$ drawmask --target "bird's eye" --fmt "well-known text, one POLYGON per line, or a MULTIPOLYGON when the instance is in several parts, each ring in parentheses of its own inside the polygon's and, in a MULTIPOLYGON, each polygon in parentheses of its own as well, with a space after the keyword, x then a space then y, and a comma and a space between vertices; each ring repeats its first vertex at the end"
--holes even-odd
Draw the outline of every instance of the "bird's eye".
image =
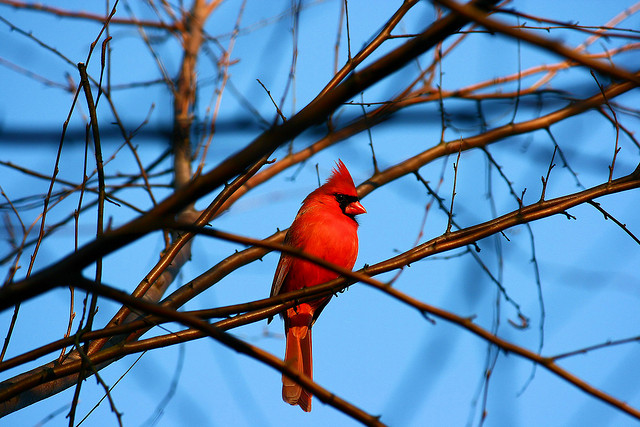
POLYGON ((345 215, 351 216, 351 215, 347 213, 347 208, 353 203, 358 201, 359 200, 357 196, 349 195, 338 193, 334 193, 335 200, 336 200, 340 208, 345 215))

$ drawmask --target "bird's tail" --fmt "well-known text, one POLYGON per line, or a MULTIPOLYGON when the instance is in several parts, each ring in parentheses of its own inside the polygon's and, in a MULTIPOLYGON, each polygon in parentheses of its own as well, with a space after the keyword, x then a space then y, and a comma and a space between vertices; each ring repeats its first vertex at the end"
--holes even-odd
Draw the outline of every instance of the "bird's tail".
MULTIPOLYGON (((311 328, 307 326, 292 326, 287 329, 286 340, 285 363, 294 369, 312 379, 313 375, 312 366, 312 343, 311 328)), ((284 375, 282 378, 283 385, 282 394, 284 401, 292 405, 299 405, 304 412, 311 412, 311 403, 312 397, 311 393, 305 390, 296 382, 284 375)))

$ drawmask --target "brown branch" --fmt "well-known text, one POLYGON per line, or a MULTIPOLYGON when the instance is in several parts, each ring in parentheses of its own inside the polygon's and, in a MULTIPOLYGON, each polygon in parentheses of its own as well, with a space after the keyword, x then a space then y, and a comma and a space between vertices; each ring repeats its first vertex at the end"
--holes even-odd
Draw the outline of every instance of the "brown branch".
MULTIPOLYGON (((45 5, 40 3, 28 3, 12 0, 0 0, 0 4, 2 4, 20 9, 40 11, 52 15, 68 18, 72 18, 81 19, 103 23, 108 20, 107 16, 83 12, 70 11, 45 5)), ((112 18, 110 23, 121 25, 129 25, 160 29, 164 29, 173 32, 181 31, 183 26, 179 23, 169 24, 156 21, 141 20, 126 18, 112 18)))
MULTIPOLYGON (((28 269, 25 277, 29 278, 31 274, 41 243, 45 234, 45 223, 47 215, 49 209, 49 205, 58 172, 61 155, 64 139, 69 122, 80 92, 79 86, 73 98, 72 105, 65 121, 63 127, 54 164, 53 173, 51 177, 48 191, 44 200, 44 204, 42 212, 40 216, 40 227, 37 239, 35 241, 35 247, 32 253, 28 269)), ((20 301, 16 301, 9 306, 14 306, 14 313, 6 336, 4 342, 1 354, 4 355, 9 344, 19 311, 20 305, 20 301)), ((6 289, 12 285, 8 284, 2 289, 6 289)), ((18 252, 18 257, 22 250, 21 247, 18 252)), ((3 21, 8 22, 1 17, 3 21)), ((25 243, 23 239, 23 245, 25 243)), ((26 238, 26 233, 24 237, 26 238)))
MULTIPOLYGON (((98 177, 98 200, 97 223, 96 239, 100 239, 104 232, 104 217, 105 183, 100 135, 96 110, 96 104, 94 101, 85 64, 81 62, 77 64, 81 79, 80 85, 82 86, 87 103, 90 117, 90 122, 94 144, 94 152, 98 177)), ((81 358, 81 366, 69 414, 69 425, 73 426, 81 388, 84 379, 85 371, 88 367, 85 358, 81 358)), ((92 294, 87 316, 86 325, 82 325, 83 319, 80 320, 79 328, 89 330, 93 327, 94 317, 97 311, 97 295, 92 294)), ((97 36, 90 46, 86 61, 88 63, 92 55, 94 49, 116 11, 116 5, 114 5, 97 36)), ((101 283, 102 279, 102 257, 96 258, 95 279, 96 283, 101 283)), ((78 354, 81 355, 90 348, 88 342, 83 349, 78 348, 78 354)), ((104 70, 104 55, 103 57, 100 81, 97 86, 101 88, 101 83, 104 70)), ((109 40, 107 37, 103 44, 103 49, 109 40)), ((96 367, 90 366, 93 370, 96 367)), ((98 100, 100 95, 99 91, 98 100)))
MULTIPOLYGON (((379 48, 382 43, 390 38, 391 33, 400 21, 418 1, 416 0, 404 0, 401 6, 387 22, 383 27, 379 34, 365 47, 352 58, 350 54, 347 63, 335 74, 327 85, 323 88, 319 94, 321 96, 336 87, 351 72, 368 57, 379 48)), ((342 9, 346 11, 346 4, 342 2, 342 9)), ((338 43, 336 46, 336 64, 337 60, 338 43)))
MULTIPOLYGON (((81 82, 85 95, 91 120, 91 126, 94 144, 94 151, 98 176, 98 202, 96 239, 98 239, 104 234, 104 212, 105 186, 102 153, 97 115, 85 64, 77 63, 81 78, 81 82)), ((87 362, 83 362, 76 388, 70 414, 70 422, 72 426, 74 418, 85 368, 87 362)), ((87 317, 86 325, 78 327, 89 330, 92 328, 97 306, 97 295, 92 295, 87 317)), ((102 280, 102 258, 100 257, 96 260, 95 281, 99 284, 102 280)), ((81 356, 88 348, 88 343, 83 351, 79 349, 81 356)))
POLYGON ((455 13, 459 14, 467 19, 474 21, 491 31, 495 31, 540 47, 599 72, 617 79, 625 81, 633 82, 636 86, 640 85, 640 76, 631 72, 627 71, 620 67, 613 66, 594 59, 587 55, 582 54, 565 46, 561 43, 545 37, 540 36, 532 32, 518 29, 502 23, 494 19, 487 17, 485 12, 480 10, 473 4, 461 5, 454 1, 450 0, 436 0, 436 2, 441 4, 455 13))
POLYGON ((589 346, 568 352, 555 355, 549 358, 555 361, 566 358, 572 357, 578 355, 583 355, 592 351, 607 348, 614 346, 636 342, 640 341, 640 336, 631 337, 617 340, 608 340, 605 342, 589 346))
MULTIPOLYGON (((604 37, 625 37, 629 35, 612 33, 609 31, 623 31, 627 33, 633 33, 638 31, 631 29, 624 30, 615 27, 619 22, 637 12, 640 8, 640 2, 636 4, 627 9, 603 26, 585 26, 570 22, 566 22, 540 17, 525 13, 512 9, 508 9, 500 8, 497 12, 504 14, 509 14, 542 23, 547 23, 555 25, 555 28, 565 28, 580 31, 589 34, 594 34, 580 47, 584 47, 593 43, 596 39, 604 37)), ((545 29, 549 29, 553 27, 545 27, 545 29)))
MULTIPOLYGON (((279 107, 276 102, 273 98, 270 91, 266 88, 266 86, 259 80, 261 79, 256 79, 259 84, 260 84, 267 94, 272 102, 272 103, 276 109, 277 115, 278 116, 282 119, 282 122, 286 122, 286 118, 279 107)), ((274 125, 277 121, 277 117, 275 121, 274 119, 274 125)))
MULTIPOLYGON (((221 329, 196 317, 141 300, 122 292, 80 277, 75 277, 74 284, 78 287, 110 298, 143 312, 152 314, 197 329, 239 353, 249 356, 285 374, 313 393, 317 398, 359 421, 366 425, 382 426, 378 418, 370 415, 334 394, 323 388, 278 358, 227 333, 221 329)), ((46 373, 47 378, 62 375, 67 371, 77 367, 80 362, 76 362, 56 367, 46 373)), ((13 392, 27 390, 32 383, 41 379, 34 376, 20 383, 20 387, 12 387, 13 392)), ((98 365, 108 360, 93 356, 89 359, 93 364, 98 365)), ((5 389, 0 391, 0 402, 6 402, 8 397, 5 389)))
MULTIPOLYGON (((459 316, 423 303, 403 294, 395 289, 360 274, 337 268, 315 257, 302 256, 306 259, 335 271, 351 279, 361 280, 418 309, 464 327, 471 332, 509 352, 512 352, 535 362, 589 394, 635 417, 640 419, 640 411, 589 384, 558 366, 552 358, 547 358, 511 343, 496 336, 473 323, 471 319, 459 316)), ((496 233, 498 229, 505 229, 519 223, 532 221, 540 218, 543 213, 547 216, 552 214, 565 212, 569 208, 605 194, 611 194, 610 191, 617 192, 640 187, 640 164, 633 173, 623 178, 607 183, 579 193, 528 206, 484 224, 470 228, 489 229, 493 230, 488 235, 496 233)), ((460 235, 461 239, 456 238, 458 245, 467 243, 464 237, 472 231, 462 230, 433 240, 422 245, 425 249, 438 247, 438 251, 448 250, 444 244, 436 245, 438 239, 446 240, 449 236, 460 235)), ((240 238, 213 230, 203 230, 204 233, 234 241, 258 245, 262 243, 252 239, 240 238)), ((419 256, 401 255, 403 265, 428 256, 423 250, 419 256)), ((367 274, 378 274, 377 267, 373 266, 365 270, 367 274)), ((286 246, 280 245, 269 245, 285 252, 286 246)), ((287 250, 288 253, 297 256, 303 255, 298 251, 287 250)), ((321 285, 316 288, 326 287, 326 285, 321 285)), ((388 263, 394 262, 392 258, 388 263)))
MULTIPOLYGON (((222 103, 222 98, 230 78, 229 67, 238 61, 231 61, 231 54, 233 51, 238 35, 240 24, 246 5, 246 0, 243 0, 237 17, 233 33, 228 45, 227 49, 223 49, 222 56, 217 62, 218 73, 221 78, 220 85, 215 91, 215 104, 213 112, 211 116, 209 127, 209 132, 206 138, 200 161, 195 173, 196 177, 201 174, 207 159, 207 154, 211 143, 216 132, 216 124, 222 103)), ((202 139, 197 146, 196 153, 200 152, 201 145, 205 138, 204 133, 202 139)), ((211 108, 209 104, 207 111, 211 108)))
MULTIPOLYGON (((49 236, 58 229, 75 218, 75 211, 57 222, 48 226, 45 232, 45 237, 49 236)), ((144 215, 144 211, 130 204, 122 199, 113 196, 113 193, 107 193, 107 199, 116 201, 121 204, 129 207, 133 210, 144 215)), ((0 165, 5 165, 25 172, 34 176, 38 176, 49 181, 51 177, 33 172, 7 162, 0 161, 0 165)), ((157 167, 169 155, 170 151, 166 150, 145 169, 151 170, 157 167)), ((130 178, 124 183, 122 187, 114 190, 115 192, 127 187, 127 185, 132 183, 139 179, 139 175, 130 178)), ((17 250, 14 250, 0 260, 0 265, 6 263, 12 257, 16 255, 17 250)), ((82 207, 81 212, 85 211, 97 205, 97 199, 82 207)), ((82 184, 72 184, 58 178, 56 181, 67 185, 71 185, 78 189, 82 187, 82 184)), ((31 246, 37 242, 37 238, 24 242, 24 247, 31 246)), ((96 191, 90 188, 89 191, 96 191)))
POLYGON ((453 164, 454 170, 454 175, 453 186, 452 190, 450 207, 448 211, 448 220, 446 229, 445 234, 450 234, 453 221, 453 215, 454 202, 456 193, 456 189, 458 170, 459 163, 461 152, 459 149, 455 163, 453 164))
POLYGON ((621 148, 619 148, 619 143, 620 127, 615 110, 613 109, 608 100, 602 86, 598 80, 595 74, 591 70, 591 74, 603 96, 606 106, 608 107, 612 114, 614 125, 616 132, 614 151, 612 161, 609 167, 609 181, 613 180, 612 179, 614 170, 617 156, 621 148))
MULTIPOLYGON (((185 248, 194 236, 193 232, 176 236, 171 246, 163 254, 161 258, 132 293, 133 297, 140 298, 144 296, 148 301, 157 302, 171 283, 190 255, 190 250, 185 248), (155 289, 153 297, 148 291, 155 289), (177 256, 181 258, 176 261, 177 256)), ((221 213, 221 208, 226 200, 264 165, 269 162, 264 158, 245 173, 241 175, 223 190, 202 213, 187 212, 181 220, 186 221, 192 220, 194 225, 198 227, 204 227, 212 218, 221 213)), ((130 309, 126 306, 121 308, 108 324, 110 326, 122 324, 130 313, 130 309)), ((105 344, 105 340, 95 341, 92 347, 94 351, 100 348, 105 344)), ((130 340, 135 337, 129 337, 130 340)))
MULTIPOLYGON (((189 254, 184 249, 192 237, 194 233, 186 233, 177 239, 131 295, 135 298, 142 298, 148 302, 157 302, 182 266, 187 261, 189 254)), ((113 348, 121 346, 123 342, 132 341, 138 338, 156 324, 145 320, 143 324, 123 331, 119 333, 94 335, 90 332, 80 331, 82 337, 88 336, 94 337, 88 353, 93 354, 106 346, 113 348), (135 332, 129 335, 123 335, 126 331, 135 332)), ((199 218, 195 223, 199 227, 203 226, 214 216, 219 213, 224 201, 249 177, 253 175, 267 160, 264 159, 247 172, 239 177, 222 191, 207 209, 201 213, 199 218)), ((177 308, 215 282, 210 275, 205 274, 181 288, 182 292, 175 291, 162 305, 169 308, 177 308)), ((19 400, 16 404, 27 405, 45 397, 63 390, 73 385, 73 378, 67 378, 49 386, 43 391, 32 390, 24 399, 19 400)), ((125 305, 118 312, 109 323, 107 329, 111 329, 111 325, 120 325, 138 318, 142 314, 138 312, 131 313, 130 307, 125 305)), ((41 377, 45 373, 57 365, 54 361, 19 376, 19 378, 41 377)), ((78 355, 75 351, 66 355, 66 364, 78 361, 78 355)), ((187 217, 191 217, 195 213, 188 213, 180 219, 185 222, 187 217)), ((241 259, 240 264, 255 260, 255 258, 241 259)), ((222 263, 227 266, 239 265, 228 261, 222 263)), ((39 351, 33 351, 27 358, 33 357, 39 351)), ((105 365, 114 361, 114 359, 108 361, 105 365)), ((214 276, 220 272, 213 272, 214 276)), ((68 341, 61 341, 68 345, 68 341)))
POLYGON ((599 212, 603 214, 605 220, 611 219, 611 220, 627 234, 637 243, 640 245, 640 239, 631 232, 626 225, 614 217, 608 212, 604 209, 603 209, 599 203, 593 201, 587 202, 599 211, 599 212))
MULTIPOLYGON (((418 98, 417 94, 423 89, 410 93, 404 93, 392 101, 380 107, 341 129, 333 131, 326 136, 298 152, 288 155, 251 179, 237 192, 229 199, 223 210, 225 210, 240 197, 284 170, 309 158, 316 153, 363 130, 383 122, 393 114, 405 107, 421 102, 426 102, 439 99, 434 95, 418 98)), ((546 120, 550 123, 555 123, 564 119, 600 105, 603 101, 598 95, 584 100, 578 101, 568 109, 562 108, 552 114, 547 115, 536 124, 532 121, 533 126, 542 126, 542 121, 546 120)), ((483 84, 473 85, 463 89, 452 91, 442 91, 444 97, 463 97, 469 99, 475 99, 473 95, 468 95, 468 92, 484 88, 492 84, 509 82, 512 77, 517 79, 517 75, 488 81, 483 84)), ((617 96, 630 90, 634 87, 628 86, 621 89, 619 86, 613 85, 608 89, 607 96, 617 96)), ((494 95, 499 98, 516 96, 513 94, 506 93, 494 95)), ((524 130, 516 126, 513 130, 517 133, 532 131, 534 129, 524 130)), ((493 95, 478 95, 477 97, 485 99, 489 98, 493 95)), ((547 70, 544 66, 532 71, 540 71, 547 70)), ((529 93, 526 89, 521 91, 521 94, 529 93)), ((508 126, 500 129, 507 130, 508 126)), ((523 71, 523 75, 528 71, 523 71)), ((494 142, 493 137, 490 142, 494 142)))

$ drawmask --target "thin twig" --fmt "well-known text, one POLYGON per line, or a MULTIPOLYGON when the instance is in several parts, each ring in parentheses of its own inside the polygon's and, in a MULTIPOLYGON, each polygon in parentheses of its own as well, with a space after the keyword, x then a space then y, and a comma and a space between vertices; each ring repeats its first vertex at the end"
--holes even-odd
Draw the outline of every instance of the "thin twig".
POLYGON ((609 167, 609 182, 611 182, 617 156, 621 148, 619 148, 619 136, 620 128, 615 110, 610 105, 606 95, 593 70, 590 71, 590 72, 598 87, 602 94, 605 103, 611 112, 613 117, 616 133, 614 152, 612 161, 609 167))
POLYGON ((448 214, 448 221, 446 230, 444 234, 450 234, 451 230, 453 219, 454 214, 453 213, 454 201, 456 193, 456 189, 458 169, 461 152, 459 149, 456 161, 453 165, 454 171, 454 176, 450 208, 448 214))
POLYGON ((281 118, 283 122, 286 122, 286 118, 280 109, 271 95, 270 91, 266 88, 266 86, 259 80, 261 79, 256 79, 257 81, 263 88, 269 97, 273 104, 276 109, 277 115, 281 118))

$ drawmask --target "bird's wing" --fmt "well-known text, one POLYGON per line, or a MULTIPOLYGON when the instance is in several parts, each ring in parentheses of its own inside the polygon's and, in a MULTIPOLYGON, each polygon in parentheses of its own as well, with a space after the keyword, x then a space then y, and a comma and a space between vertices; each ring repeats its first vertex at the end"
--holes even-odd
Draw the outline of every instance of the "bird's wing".
MULTIPOLYGON (((282 253, 275 273, 270 294, 271 297, 278 295, 281 291, 286 278, 290 271, 295 260, 295 257, 282 253)), ((299 219, 297 215, 296 219, 287 232, 283 242, 285 245, 292 246, 296 248, 304 248, 305 244, 303 239, 304 233, 300 233, 300 227, 295 225, 299 219)))
MULTIPOLYGON (((292 258, 284 254, 282 254, 278 264, 272 285, 270 293, 270 298, 279 294, 285 279, 291 267, 292 258)), ((269 323, 273 320, 272 316, 267 319, 267 323, 269 323)))
POLYGON ((272 297, 279 294, 285 279, 290 270, 292 259, 289 255, 282 254, 277 267, 274 277, 270 294, 270 297, 272 297))

